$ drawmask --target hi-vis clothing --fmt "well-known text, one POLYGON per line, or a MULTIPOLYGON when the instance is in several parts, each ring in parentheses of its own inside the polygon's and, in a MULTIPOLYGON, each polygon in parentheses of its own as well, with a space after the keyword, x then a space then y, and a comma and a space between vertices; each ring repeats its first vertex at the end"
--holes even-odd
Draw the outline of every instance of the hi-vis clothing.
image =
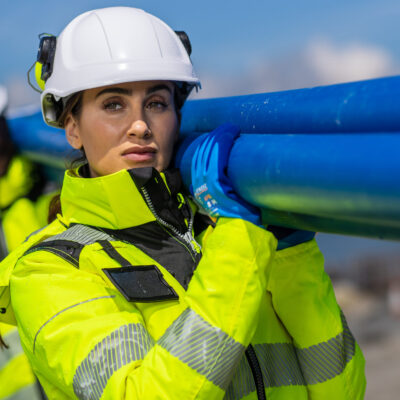
POLYGON ((22 350, 17 329, 13 326, 4 324, 0 324, 0 328, 3 339, 10 348, 6 350, 0 350, 0 399, 15 400, 29 400, 40 399, 40 391, 28 360, 22 350))
POLYGON ((67 171, 61 195, 62 215, 46 228, 32 236, 0 265, 0 318, 9 323, 18 323, 23 346, 49 399, 251 399, 264 398, 278 400, 296 399, 353 400, 362 399, 365 387, 364 359, 336 302, 330 281, 323 269, 323 259, 314 240, 279 252, 274 257, 277 241, 270 232, 243 220, 220 218, 214 227, 204 225, 200 213, 193 219, 193 208, 177 189, 177 177, 171 170, 162 175, 150 168, 123 170, 103 177, 86 179, 67 171))
POLYGON ((20 156, 16 156, 12 160, 5 175, 0 178, 0 260, 21 243, 30 233, 39 229, 47 224, 48 207, 51 198, 54 194, 42 194, 38 196, 40 190, 34 187, 36 183, 36 179, 33 165, 26 159, 20 156))
MULTIPOLYGON (((34 186, 38 183, 35 178, 34 166, 26 159, 20 156, 15 156, 8 167, 6 174, 0 178, 0 260, 21 243, 32 232, 46 225, 50 195, 43 195, 37 199, 38 192, 34 186)), ((42 398, 39 387, 28 360, 23 352, 17 330, 15 326, 0 323, 0 333, 9 349, 0 349, 0 399, 15 400, 33 400, 42 398)))

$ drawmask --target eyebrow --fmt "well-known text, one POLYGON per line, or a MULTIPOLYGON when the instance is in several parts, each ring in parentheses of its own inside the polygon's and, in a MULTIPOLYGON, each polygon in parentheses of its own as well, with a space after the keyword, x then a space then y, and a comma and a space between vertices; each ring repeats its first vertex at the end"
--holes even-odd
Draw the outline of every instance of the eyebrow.
POLYGON ((101 90, 98 94, 97 92, 96 98, 106 93, 114 93, 128 95, 132 95, 132 90, 118 87, 113 87, 115 88, 107 88, 103 90, 101 90))
POLYGON ((159 84, 149 88, 146 92, 147 95, 155 92, 161 90, 166 90, 170 93, 172 94, 171 88, 168 85, 164 84, 159 84))
MULTIPOLYGON (((126 95, 130 96, 133 92, 132 89, 128 89, 119 87, 114 87, 110 88, 107 88, 97 93, 96 98, 106 93, 114 93, 126 95)), ((172 94, 171 88, 168 85, 164 84, 158 84, 147 89, 146 94, 147 95, 148 95, 157 91, 162 90, 166 90, 170 93, 172 94)))

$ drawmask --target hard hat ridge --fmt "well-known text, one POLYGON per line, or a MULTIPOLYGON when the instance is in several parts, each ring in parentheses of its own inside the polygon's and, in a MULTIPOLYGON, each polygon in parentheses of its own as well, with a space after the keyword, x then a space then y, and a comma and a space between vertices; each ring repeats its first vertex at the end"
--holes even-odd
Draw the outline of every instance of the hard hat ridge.
MULTIPOLYGON (((176 32, 158 18, 139 9, 128 7, 112 7, 84 12, 69 23, 53 43, 55 50, 52 65, 46 65, 45 74, 38 57, 39 68, 34 69, 40 87, 45 82, 41 99, 43 116, 47 124, 61 128, 63 123, 59 120, 65 104, 62 100, 81 90, 127 82, 150 80, 165 80, 178 82, 183 102, 193 87, 200 87, 200 83, 193 68, 190 58, 191 47, 189 39, 183 31, 176 32)), ((49 44, 47 39, 42 42, 49 44)))

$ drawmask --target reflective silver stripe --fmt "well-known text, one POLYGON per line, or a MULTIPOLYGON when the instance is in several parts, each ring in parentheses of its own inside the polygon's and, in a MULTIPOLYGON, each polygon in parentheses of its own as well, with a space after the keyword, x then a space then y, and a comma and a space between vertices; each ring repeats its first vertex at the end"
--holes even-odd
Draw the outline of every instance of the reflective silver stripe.
MULTIPOLYGON (((278 343, 276 344, 253 344, 262 373, 265 387, 275 387, 293 385, 306 385, 298 362, 294 346, 289 343, 278 343)), ((252 372, 245 356, 243 356, 237 369, 227 390, 225 399, 232 400, 238 400, 255 391, 255 386, 252 372)))
MULTIPOLYGON (((342 314, 342 320, 344 331, 328 341, 302 349, 297 349, 291 343, 261 344, 253 345, 261 368, 265 387, 274 387, 294 385, 310 385, 327 381, 342 373, 347 364, 353 357, 355 353, 355 341, 342 314)), ((225 400, 238 400, 255 391, 254 380, 245 356, 243 356, 227 390, 225 400)))
POLYGON ((82 400, 96 400, 100 398, 112 374, 123 366, 135 360, 142 360, 155 343, 147 332, 142 324, 129 324, 120 327, 98 343, 78 367, 73 378, 73 387, 75 395, 82 400))
POLYGON ((317 345, 302 349, 297 349, 297 353, 304 377, 308 384, 313 384, 320 383, 333 378, 342 373, 348 363, 353 357, 355 353, 355 340, 348 326, 344 316, 342 313, 343 332, 326 342, 321 343, 317 345))
POLYGON ((229 383, 236 367, 244 353, 245 348, 218 328, 214 327, 197 314, 192 310, 186 309, 165 332, 158 342, 159 345, 164 348, 176 357, 204 376, 216 385, 225 390, 229 383))
POLYGON ((41 243, 57 240, 67 240, 76 242, 80 244, 87 245, 92 244, 99 240, 105 240, 112 241, 116 239, 107 234, 99 230, 83 225, 77 224, 58 234, 50 237, 41 243))
POLYGON ((0 349, 0 370, 6 366, 12 359, 23 352, 20 341, 19 335, 16 328, 9 332, 3 337, 4 341, 9 347, 8 349, 0 349))
POLYGON ((243 356, 240 361, 238 366, 226 392, 224 399, 229 400, 237 400, 241 399, 256 390, 255 385, 254 379, 249 365, 246 356, 243 356))
POLYGON ((275 387, 293 385, 306 385, 296 355, 295 347, 289 343, 277 343, 275 344, 261 344, 253 345, 255 351, 263 374, 264 383, 266 387, 275 387))

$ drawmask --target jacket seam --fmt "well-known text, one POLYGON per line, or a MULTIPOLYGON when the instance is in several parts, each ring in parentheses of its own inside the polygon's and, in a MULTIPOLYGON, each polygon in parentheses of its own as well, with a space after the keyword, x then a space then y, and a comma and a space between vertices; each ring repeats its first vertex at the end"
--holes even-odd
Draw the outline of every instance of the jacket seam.
POLYGON ((34 338, 33 345, 33 355, 35 352, 35 350, 37 338, 39 334, 45 326, 58 316, 64 312, 68 310, 78 306, 92 301, 105 299, 110 298, 114 298, 117 296, 113 295, 108 295, 110 296, 102 296, 86 300, 83 301, 72 305, 65 308, 61 310, 48 319, 38 330, 34 338))
POLYGON ((54 249, 51 247, 43 247, 41 248, 36 250, 38 251, 42 250, 43 251, 47 251, 62 258, 76 268, 79 267, 79 261, 76 260, 71 256, 67 253, 62 250, 58 249, 54 249))

